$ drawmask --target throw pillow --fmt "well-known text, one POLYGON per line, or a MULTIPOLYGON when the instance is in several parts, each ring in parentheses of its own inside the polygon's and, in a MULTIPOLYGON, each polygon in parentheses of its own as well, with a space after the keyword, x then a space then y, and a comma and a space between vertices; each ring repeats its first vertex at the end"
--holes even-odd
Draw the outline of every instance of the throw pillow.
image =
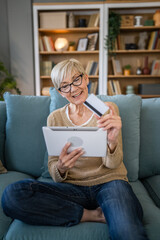
POLYGON ((46 125, 47 116, 49 115, 50 97, 42 96, 29 96, 13 95, 9 93, 5 93, 4 97, 6 104, 7 114, 6 133, 5 156, 6 162, 6 166, 8 170, 18 171, 38 177, 41 175, 45 152, 46 150, 42 129, 42 126, 46 125))
MULTIPOLYGON (((62 107, 68 103, 68 101, 60 95, 56 89, 52 87, 50 89, 51 100, 50 105, 50 113, 57 109, 62 107)), ((42 177, 50 178, 50 175, 48 171, 48 155, 47 150, 45 154, 44 161, 43 170, 42 177)))

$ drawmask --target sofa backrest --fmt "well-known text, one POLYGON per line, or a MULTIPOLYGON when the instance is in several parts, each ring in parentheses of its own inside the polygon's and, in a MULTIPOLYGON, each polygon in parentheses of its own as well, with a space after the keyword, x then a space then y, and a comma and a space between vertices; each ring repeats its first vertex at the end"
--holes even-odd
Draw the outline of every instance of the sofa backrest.
POLYGON ((0 105, 0 159, 3 163, 4 165, 4 153, 5 137, 5 133, 6 117, 6 106, 5 102, 2 102, 1 100, 0 105))
POLYGON ((143 99, 142 102, 142 108, 140 122, 140 162, 139 177, 142 178, 160 174, 160 98, 155 98, 151 99, 143 99))
POLYGON ((42 126, 45 126, 46 124, 47 117, 49 113, 50 97, 40 96, 25 96, 13 95, 9 93, 5 93, 4 97, 6 104, 7 115, 6 130, 5 158, 6 162, 6 166, 8 170, 20 171, 26 173, 30 174, 37 177, 41 175, 44 158, 45 153, 46 149, 42 132, 42 126))
MULTIPOLYGON (((52 97, 22 96, 12 95, 8 93, 4 95, 7 109, 6 140, 5 155, 8 170, 12 170, 24 172, 38 177, 42 172, 43 162, 45 158, 46 147, 44 142, 44 138, 42 132, 42 126, 46 125, 47 116, 49 115, 49 107, 51 111, 63 106, 68 102, 53 88, 50 92, 52 97)), ((115 102, 118 106, 120 111, 120 115, 122 119, 122 133, 123 139, 124 161, 128 171, 128 177, 130 181, 134 181, 138 179, 139 163, 140 128, 140 120, 141 98, 135 95, 123 95, 111 96, 101 95, 97 96, 104 101, 110 101, 115 102)), ((45 161, 46 166, 45 169, 47 168, 47 161, 45 161)))

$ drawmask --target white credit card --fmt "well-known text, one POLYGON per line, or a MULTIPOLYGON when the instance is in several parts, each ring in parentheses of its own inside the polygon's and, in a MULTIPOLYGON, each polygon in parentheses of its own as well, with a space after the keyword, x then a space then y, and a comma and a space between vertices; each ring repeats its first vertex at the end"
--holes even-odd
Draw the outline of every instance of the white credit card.
POLYGON ((109 107, 101 100, 93 94, 90 94, 90 95, 86 100, 84 103, 85 106, 87 107, 93 112, 100 117, 104 114, 109 110, 109 107))

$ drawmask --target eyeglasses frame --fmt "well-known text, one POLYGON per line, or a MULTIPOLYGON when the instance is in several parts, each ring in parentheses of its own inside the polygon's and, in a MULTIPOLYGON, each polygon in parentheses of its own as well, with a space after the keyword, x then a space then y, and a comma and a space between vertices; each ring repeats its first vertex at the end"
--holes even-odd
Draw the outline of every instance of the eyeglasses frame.
POLYGON ((71 87, 72 85, 75 86, 80 86, 82 84, 82 80, 84 73, 82 73, 76 77, 70 84, 64 85, 66 86, 70 86, 70 90, 66 92, 65 92, 60 89, 64 87, 62 87, 58 88, 59 91, 65 93, 69 93, 71 91, 71 87), (79 77, 81 77, 81 83, 77 85, 74 85, 74 81, 79 77))

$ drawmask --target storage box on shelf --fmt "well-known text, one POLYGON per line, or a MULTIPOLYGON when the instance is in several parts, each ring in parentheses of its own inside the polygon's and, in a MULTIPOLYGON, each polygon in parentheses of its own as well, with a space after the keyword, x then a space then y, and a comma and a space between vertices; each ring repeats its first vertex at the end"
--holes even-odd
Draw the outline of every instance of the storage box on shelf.
MULTIPOLYGON (((49 87, 53 85, 50 78, 50 74, 43 74, 47 71, 42 71, 42 66, 46 66, 45 63, 48 62, 52 62, 53 64, 48 65, 53 67, 53 65, 63 60, 71 58, 75 58, 83 63, 84 68, 86 69, 88 62, 92 61, 97 63, 99 66, 100 53, 99 49, 100 29, 99 25, 101 10, 102 12, 102 4, 77 5, 79 4, 71 5, 64 5, 52 4, 47 6, 34 4, 34 24, 35 50, 36 80, 36 95, 40 95, 47 94, 47 86, 49 90, 49 87), (66 47, 61 49, 56 46, 57 39, 63 39, 67 40, 66 47), (61 23, 58 24, 58 29, 55 25, 55 23, 57 16, 59 20, 59 14, 61 17, 61 23), (70 50, 69 45, 73 43, 74 41, 74 49, 70 50), (93 42, 92 39, 94 36, 94 41, 93 45, 89 44, 89 43, 93 42), (50 21, 51 18, 53 22, 53 29, 50 21), (48 28, 47 25, 47 19, 48 21, 48 28)), ((90 81, 99 82, 99 74, 96 69, 93 74, 89 74, 90 81)), ((49 73, 52 68, 50 67, 49 73)))
MULTIPOLYGON (((123 8, 116 9, 114 4, 110 5, 109 11, 114 11, 124 17, 121 25, 120 32, 115 45, 115 52, 114 50, 115 59, 119 61, 122 69, 122 74, 118 75, 119 74, 115 75, 115 71, 113 71, 112 61, 109 57, 108 64, 108 80, 113 80, 115 79, 119 81, 122 93, 126 95, 127 86, 133 86, 134 92, 139 95, 139 84, 160 84, 160 71, 157 70, 154 75, 152 70, 155 60, 160 60, 160 26, 155 26, 153 17, 156 11, 160 7, 160 3, 153 3, 153 7, 150 3, 146 3, 145 7, 141 5, 137 4, 137 5, 132 4, 130 8, 129 15, 128 13, 128 9, 123 3, 123 8), (124 75, 124 65, 131 65, 131 71, 130 75, 124 75), (148 62, 147 67, 149 71, 145 71, 146 65, 146 58, 148 62), (137 26, 137 16, 140 19, 137 26), (154 24, 154 25, 150 26, 145 26, 148 24, 154 24), (131 21, 134 19, 134 22, 131 21)), ((157 96, 157 91, 154 95, 152 90, 152 93, 147 95, 140 95, 145 98, 148 97, 160 97, 160 91, 157 96)))

